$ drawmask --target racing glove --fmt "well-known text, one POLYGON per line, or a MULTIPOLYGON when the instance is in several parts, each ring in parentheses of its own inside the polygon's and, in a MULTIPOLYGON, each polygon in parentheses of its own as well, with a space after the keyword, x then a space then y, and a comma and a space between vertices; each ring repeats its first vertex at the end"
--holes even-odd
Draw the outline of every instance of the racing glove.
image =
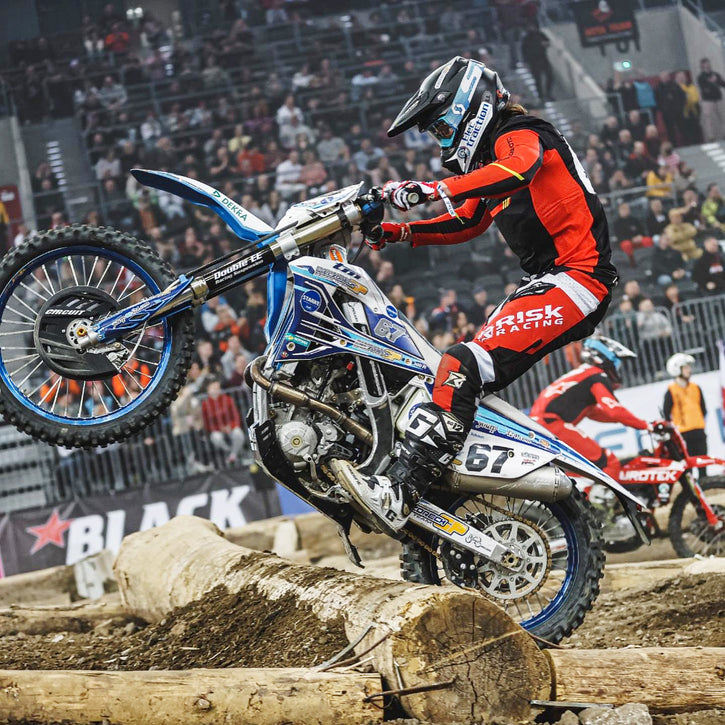
POLYGON ((427 182, 406 180, 398 182, 393 181, 389 181, 383 186, 382 193, 383 199, 398 210, 405 211, 409 211, 412 207, 441 198, 438 189, 438 184, 434 182, 427 182))
POLYGON ((404 241, 409 241, 411 238, 411 232, 408 224, 403 224, 385 222, 375 227, 365 231, 365 243, 371 248, 375 250, 381 250, 389 243, 404 241))

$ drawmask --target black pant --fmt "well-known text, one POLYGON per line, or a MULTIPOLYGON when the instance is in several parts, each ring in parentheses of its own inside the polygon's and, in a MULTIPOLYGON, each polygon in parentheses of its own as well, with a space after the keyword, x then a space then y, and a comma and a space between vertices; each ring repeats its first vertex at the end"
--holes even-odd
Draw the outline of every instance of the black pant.
POLYGON ((707 455, 707 441, 706 434, 704 429, 693 429, 682 434, 688 448, 688 452, 691 456, 696 455, 707 455))

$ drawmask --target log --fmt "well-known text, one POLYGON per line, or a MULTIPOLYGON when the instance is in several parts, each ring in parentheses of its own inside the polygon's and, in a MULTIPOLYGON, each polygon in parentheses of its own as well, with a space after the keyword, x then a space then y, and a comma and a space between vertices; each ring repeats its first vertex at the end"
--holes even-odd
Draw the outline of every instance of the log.
POLYGON ((91 602, 80 602, 74 605, 56 606, 39 606, 17 605, 10 608, 0 610, 0 636, 12 635, 21 632, 28 634, 46 634, 54 632, 85 632, 104 622, 119 620, 129 621, 136 618, 130 615, 121 601, 120 596, 116 593, 91 602))
POLYGON ((211 522, 194 517, 177 517, 161 527, 125 537, 114 567, 122 598, 131 612, 148 621, 158 621, 177 607, 201 599, 205 593, 222 584, 234 592, 244 590, 273 601, 287 595, 308 606, 322 622, 343 621, 350 642, 367 633, 357 647, 359 652, 387 636, 371 653, 373 667, 384 677, 386 686, 396 690, 401 680, 404 688, 454 682, 443 689, 402 696, 402 707, 413 717, 432 722, 487 721, 499 719, 526 720, 534 716, 529 701, 549 698, 550 676, 547 660, 527 633, 494 604, 484 598, 454 589, 413 585, 287 562, 272 555, 243 549, 223 539, 211 522))
POLYGON ((37 571, 13 575, 0 580, 0 607, 6 607, 18 603, 68 604, 77 596, 73 566, 62 565, 37 571))
POLYGON ((0 670, 0 721, 10 721, 94 723, 111 722, 120 725, 185 725, 222 723, 265 725, 279 725, 290 722, 333 725, 337 723, 353 725, 382 722, 382 711, 372 703, 363 702, 366 696, 381 691, 380 676, 372 674, 328 672, 323 673, 302 669, 198 669, 182 671, 61 671, 0 670))
POLYGON ((616 591, 627 588, 645 589, 663 581, 685 575, 712 574, 725 574, 725 558, 718 558, 714 557, 706 559, 693 559, 681 558, 668 560, 607 565, 601 587, 603 591, 616 591))
POLYGON ((660 648, 654 647, 595 650, 573 649, 546 650, 552 669, 554 691, 552 699, 560 701, 619 705, 629 702, 645 703, 652 711, 677 712, 723 706, 725 702, 725 648, 692 647, 660 648))

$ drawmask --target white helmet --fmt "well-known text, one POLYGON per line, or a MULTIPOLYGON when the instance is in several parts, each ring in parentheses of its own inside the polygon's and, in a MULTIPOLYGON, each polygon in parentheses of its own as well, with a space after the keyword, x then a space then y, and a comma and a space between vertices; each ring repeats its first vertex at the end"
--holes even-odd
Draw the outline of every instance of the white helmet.
POLYGON ((694 356, 684 353, 679 352, 672 355, 667 361, 666 368, 668 375, 674 378, 679 377, 683 366, 692 366, 695 361, 694 356))

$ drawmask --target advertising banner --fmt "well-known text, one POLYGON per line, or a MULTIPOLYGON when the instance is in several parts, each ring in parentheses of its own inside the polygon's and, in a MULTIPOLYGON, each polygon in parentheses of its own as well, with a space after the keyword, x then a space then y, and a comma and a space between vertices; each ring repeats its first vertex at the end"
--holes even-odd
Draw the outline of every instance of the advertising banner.
POLYGON ((590 47, 631 40, 638 41, 639 37, 638 27, 634 12, 635 3, 630 0, 583 0, 572 4, 582 46, 590 47))
POLYGON ((276 488, 270 480, 253 480, 247 469, 201 475, 162 485, 149 486, 112 495, 87 497, 55 506, 18 511, 0 516, 0 572, 5 576, 59 565, 72 564, 105 548, 117 552, 124 535, 162 525, 175 515, 195 515, 209 519, 222 529, 240 526, 248 522, 281 514, 276 488))

